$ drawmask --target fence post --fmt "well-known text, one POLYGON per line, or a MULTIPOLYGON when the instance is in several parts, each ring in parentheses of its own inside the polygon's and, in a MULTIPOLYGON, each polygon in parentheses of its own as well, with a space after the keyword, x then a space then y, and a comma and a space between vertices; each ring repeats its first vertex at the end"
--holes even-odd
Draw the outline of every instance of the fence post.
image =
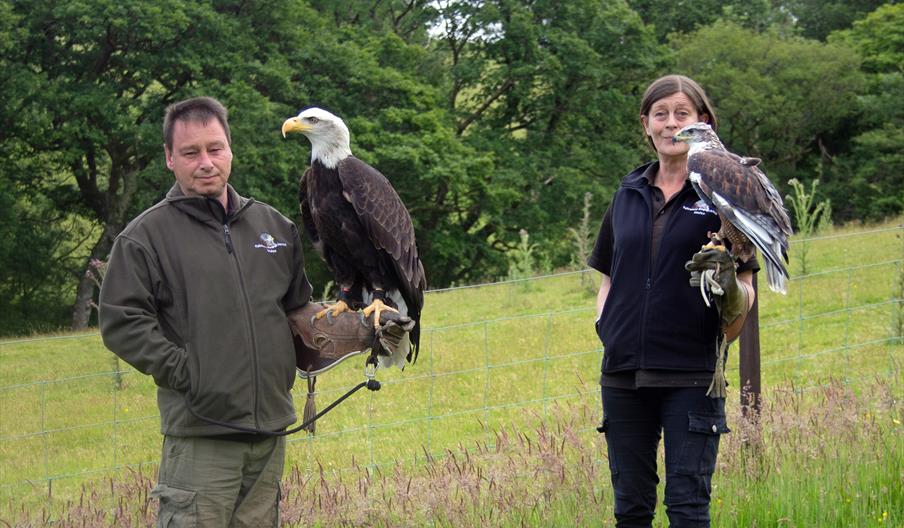
POLYGON ((758 423, 760 408, 761 382, 758 304, 757 274, 753 274, 753 287, 755 298, 752 306, 748 313, 739 338, 740 355, 740 362, 739 366, 741 391, 740 396, 740 402, 743 416, 751 423, 758 423))

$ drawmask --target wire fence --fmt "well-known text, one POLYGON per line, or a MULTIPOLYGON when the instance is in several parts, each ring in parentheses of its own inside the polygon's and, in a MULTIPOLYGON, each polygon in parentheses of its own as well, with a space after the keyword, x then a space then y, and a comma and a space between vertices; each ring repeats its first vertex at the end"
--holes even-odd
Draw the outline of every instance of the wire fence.
MULTIPOLYGON (((425 322, 420 360, 403 371, 380 371, 381 391, 349 399, 319 422, 317 435, 289 438, 289 465, 308 471, 338 471, 361 465, 413 464, 456 448, 492 443, 498 429, 527 427, 568 405, 599 407, 598 371, 603 351, 593 330, 595 291, 586 279, 593 273, 585 270, 520 280, 428 292, 425 322)), ((159 460, 160 436, 153 381, 119 362, 104 348, 97 332, 0 341, 0 496, 7 504, 39 496, 51 496, 61 488, 124 470, 151 468, 159 460)), ((760 291, 761 361, 765 394, 775 385, 806 390, 834 376, 854 386, 875 379, 891 380, 900 391, 902 348, 904 270, 904 228, 896 227, 798 240, 792 244, 808 244, 808 258, 822 269, 793 274, 787 297, 760 291)), ((363 379, 362 365, 352 359, 319 379, 318 405, 325 406, 363 379)), ((728 364, 730 384, 738 386, 737 361, 728 364)), ((304 393, 299 382, 295 400, 303 406, 304 393)))

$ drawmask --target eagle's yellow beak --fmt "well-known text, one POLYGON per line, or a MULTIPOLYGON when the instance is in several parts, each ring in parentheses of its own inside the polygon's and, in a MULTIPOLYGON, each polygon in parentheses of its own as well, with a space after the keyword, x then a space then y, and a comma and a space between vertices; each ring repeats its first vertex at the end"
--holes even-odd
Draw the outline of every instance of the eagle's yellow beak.
POLYGON ((285 138, 288 132, 303 132, 309 129, 309 126, 304 123, 297 117, 293 117, 286 120, 283 124, 281 129, 282 135, 285 138))

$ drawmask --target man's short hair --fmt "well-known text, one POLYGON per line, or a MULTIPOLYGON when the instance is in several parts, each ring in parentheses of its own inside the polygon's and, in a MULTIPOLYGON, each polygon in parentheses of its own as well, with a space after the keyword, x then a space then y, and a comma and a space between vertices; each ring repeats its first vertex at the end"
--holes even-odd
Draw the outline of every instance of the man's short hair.
POLYGON ((228 123, 228 111, 219 101, 210 97, 196 97, 172 104, 166 108, 164 117, 163 132, 166 147, 171 151, 173 147, 173 129, 177 121, 190 122, 199 122, 205 125, 209 122, 211 118, 216 118, 224 129, 228 143, 231 147, 231 135, 228 123))

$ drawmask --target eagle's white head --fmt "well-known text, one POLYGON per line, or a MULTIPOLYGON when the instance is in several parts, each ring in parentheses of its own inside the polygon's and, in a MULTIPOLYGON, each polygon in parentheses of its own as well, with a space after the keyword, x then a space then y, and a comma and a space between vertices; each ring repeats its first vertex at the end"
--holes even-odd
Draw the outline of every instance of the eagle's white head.
POLYGON ((724 146, 719 139, 715 132, 709 124, 702 122, 697 122, 684 127, 676 134, 672 138, 673 143, 680 141, 688 143, 689 147, 688 156, 692 155, 697 152, 710 149, 718 149, 725 150, 724 146))
POLYGON ((312 161, 320 161, 326 168, 335 168, 341 160, 351 155, 349 130, 342 119, 323 109, 313 107, 303 110, 298 116, 287 119, 282 126, 282 134, 284 138, 288 132, 300 132, 308 138, 312 146, 312 161))

